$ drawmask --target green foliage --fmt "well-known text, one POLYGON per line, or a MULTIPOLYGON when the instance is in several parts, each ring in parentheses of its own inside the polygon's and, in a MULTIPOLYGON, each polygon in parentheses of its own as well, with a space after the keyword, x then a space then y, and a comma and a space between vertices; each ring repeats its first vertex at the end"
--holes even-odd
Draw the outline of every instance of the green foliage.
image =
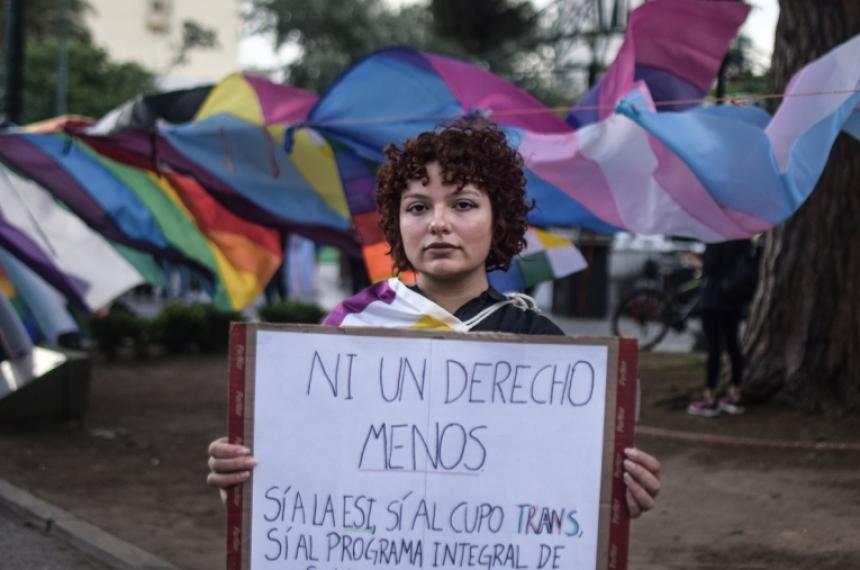
POLYGON ((541 42, 548 31, 540 26, 538 15, 530 3, 523 0, 434 0, 430 3, 394 8, 381 0, 318 0, 311 3, 301 0, 252 0, 251 9, 246 15, 252 31, 273 32, 278 46, 293 41, 301 50, 301 56, 287 66, 288 81, 292 84, 319 92, 327 88, 340 73, 357 60, 375 50, 392 45, 404 45, 423 50, 445 53, 481 65, 526 87, 545 94, 550 88, 534 71, 536 60, 542 60, 541 42))
POLYGON ((187 63, 189 52, 196 49, 212 49, 220 46, 215 29, 206 27, 194 20, 184 20, 182 23, 182 37, 181 42, 175 53, 170 66, 171 68, 175 66, 187 63))
POLYGON ((197 339, 197 344, 200 350, 207 352, 224 352, 228 348, 230 325, 233 322, 240 322, 245 320, 244 316, 239 312, 235 311, 221 311, 210 305, 202 305, 204 313, 204 319, 205 325, 197 339))
MULTIPOLYGON (((20 3, 24 5, 24 18, 25 34, 28 41, 40 41, 56 34, 62 25, 70 38, 81 40, 88 40, 90 36, 85 23, 86 16, 94 11, 92 7, 86 0, 26 0, 20 3)), ((5 31, 6 13, 6 4, 4 0, 0 14, 0 31, 5 31)))
POLYGON ((512 3, 506 0, 473 0, 467 3, 460 0, 434 0, 431 4, 431 10, 435 31, 442 37, 447 38, 461 45, 464 51, 477 55, 490 54, 498 50, 499 46, 506 43, 516 43, 532 38, 536 30, 535 23, 535 12, 533 6, 527 2, 512 3))
MULTIPOLYGON (((144 352, 150 343, 161 346, 170 354, 180 354, 199 350, 205 352, 224 352, 228 347, 230 323, 244 321, 242 314, 234 311, 220 311, 210 304, 185 304, 175 303, 166 306, 153 320, 147 321, 138 317, 120 305, 115 305, 106 316, 90 318, 90 329, 99 349, 109 358, 114 358, 120 347, 134 347, 139 354, 144 352)), ((318 305, 294 301, 284 301, 261 306, 259 312, 260 318, 268 322, 318 324, 326 314, 318 305)))
POLYGON ((381 0, 325 0, 310 2, 303 0, 252 0, 251 9, 246 15, 252 31, 274 33, 277 45, 293 41, 302 49, 302 56, 287 66, 288 82, 294 85, 321 92, 345 69, 359 58, 377 49, 392 45, 409 45, 425 49, 429 48, 431 39, 430 18, 425 8, 414 6, 394 10, 381 0))
POLYGON ((230 323, 245 320, 241 313, 233 311, 221 311, 209 304, 198 304, 186 305, 176 303, 167 306, 151 321, 139 317, 120 304, 115 304, 106 315, 91 317, 88 321, 88 330, 98 347, 108 358, 113 359, 121 347, 133 348, 138 355, 146 354, 149 344, 162 345, 166 351, 173 354, 190 352, 196 350, 207 352, 224 352, 228 347, 230 323))
POLYGON ((172 304, 165 307, 153 321, 150 326, 150 337, 152 341, 163 346, 169 353, 185 353, 195 347, 205 351, 217 351, 225 349, 228 343, 230 322, 243 320, 242 316, 235 312, 221 312, 206 304, 172 304))
POLYGON ((325 316, 326 312, 322 308, 315 304, 291 300, 264 304, 258 308, 258 316, 262 321, 276 323, 319 324, 325 316))
POLYGON ((194 338, 205 325, 203 312, 198 305, 169 304, 153 320, 149 327, 151 341, 161 345, 170 353, 180 353, 190 350, 194 338))
MULTIPOLYGON (((120 104, 138 95, 154 90, 153 75, 142 67, 134 63, 119 63, 111 61, 106 51, 85 41, 69 41, 68 46, 69 64, 67 106, 67 112, 95 117, 99 117, 120 104)), ((54 116, 56 91, 56 68, 58 43, 55 39, 28 42, 25 58, 24 103, 23 123, 33 122, 54 116)))
MULTIPOLYGON (((135 63, 114 62, 105 50, 93 44, 86 23, 86 16, 94 11, 86 0, 25 0, 25 39, 23 105, 22 124, 53 117, 56 109, 57 73, 58 50, 60 31, 65 31, 68 39, 68 61, 67 112, 98 118, 119 105, 137 96, 155 90, 153 72, 135 63)), ((219 45, 215 31, 200 24, 194 20, 183 20, 181 42, 175 47, 169 68, 185 63, 190 51, 202 49, 211 49, 219 45)), ((5 21, 5 12, 0 9, 0 31, 5 21)), ((163 73, 169 70, 157 70, 163 73)))
POLYGON ((725 59, 724 68, 727 95, 765 94, 768 90, 769 72, 758 73, 754 66, 754 47, 751 40, 748 36, 741 34, 734 39, 725 59))
POLYGON ((147 322, 122 306, 117 304, 113 306, 105 316, 95 316, 90 319, 89 324, 90 331, 99 349, 110 359, 114 358, 119 348, 126 345, 138 346, 145 341, 147 322))

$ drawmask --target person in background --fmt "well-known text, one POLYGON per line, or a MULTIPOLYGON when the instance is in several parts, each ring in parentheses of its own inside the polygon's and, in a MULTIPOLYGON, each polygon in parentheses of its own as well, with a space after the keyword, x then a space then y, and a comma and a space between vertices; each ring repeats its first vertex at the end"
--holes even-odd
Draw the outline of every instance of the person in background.
POLYGON ((704 283, 701 301, 701 317, 707 352, 705 387, 702 398, 689 404, 687 412, 693 416, 714 417, 721 413, 738 414, 744 411, 741 405, 741 388, 743 381, 743 358, 740 346, 740 325, 746 309, 754 294, 757 282, 757 260, 750 240, 735 240, 721 243, 708 244, 702 256, 702 266, 704 283), (717 399, 717 389, 719 381, 723 350, 728 353, 731 365, 731 381, 725 396, 717 399))

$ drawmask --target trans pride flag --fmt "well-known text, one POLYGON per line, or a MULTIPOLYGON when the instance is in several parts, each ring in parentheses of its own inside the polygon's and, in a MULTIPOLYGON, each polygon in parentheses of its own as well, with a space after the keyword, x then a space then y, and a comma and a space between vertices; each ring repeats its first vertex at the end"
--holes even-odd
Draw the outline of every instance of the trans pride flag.
POLYGON ((709 0, 658 0, 646 2, 631 13, 622 47, 602 78, 568 113, 567 122, 576 129, 605 119, 612 114, 617 103, 633 89, 635 82, 640 81, 646 83, 654 103, 685 102, 662 106, 660 110, 679 110, 695 107, 708 92, 718 72, 725 54, 738 29, 748 14, 751 7, 741 2, 724 2, 709 0))
POLYGON ((810 195, 826 164, 829 152, 837 137, 857 114, 856 108, 860 102, 860 34, 801 69, 790 81, 781 104, 772 119, 755 108, 723 106, 691 110, 683 113, 656 113, 642 93, 634 93, 620 105, 619 112, 650 135, 653 148, 682 162, 676 170, 690 173, 691 182, 683 187, 667 183, 677 193, 684 192, 692 210, 698 211, 723 235, 743 237, 770 228, 791 216, 810 195), (805 96, 811 93, 820 93, 813 97, 805 96))
MULTIPOLYGON (((575 130, 548 114, 538 113, 539 105, 501 79, 469 82, 463 77, 482 78, 488 73, 444 57, 402 49, 384 50, 355 65, 321 98, 307 122, 335 144, 349 148, 350 182, 344 185, 362 243, 380 243, 372 203, 372 171, 366 164, 381 159, 381 148, 389 141, 399 142, 433 126, 441 116, 467 114, 470 102, 502 126, 510 142, 524 157, 528 181, 527 194, 538 204, 528 221, 537 227, 574 226, 606 231, 626 230, 638 233, 678 235, 713 242, 750 237, 779 223, 794 212, 814 188, 838 132, 851 129, 860 95, 860 39, 853 39, 800 70, 789 87, 785 99, 773 119, 758 109, 727 105, 698 108, 679 112, 657 112, 648 83, 627 76, 632 88, 617 103, 615 112, 575 130), (371 115, 369 105, 384 93, 405 106, 391 105, 391 116, 371 115), (347 121, 346 110, 359 114, 355 121, 347 121), (800 97, 808 92, 825 93, 815 97, 800 97)), ((651 4, 668 8, 675 3, 656 0, 651 4)))

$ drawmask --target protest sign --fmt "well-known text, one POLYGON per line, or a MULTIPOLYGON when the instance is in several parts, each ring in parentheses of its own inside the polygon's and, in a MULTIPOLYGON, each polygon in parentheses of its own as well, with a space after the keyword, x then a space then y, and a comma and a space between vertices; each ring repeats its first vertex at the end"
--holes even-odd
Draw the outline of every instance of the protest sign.
POLYGON ((230 349, 229 439, 249 447, 258 462, 251 479, 228 496, 227 568, 231 569, 367 570, 372 568, 625 569, 629 521, 621 478, 624 447, 632 445, 637 357, 635 341, 478 333, 462 334, 406 330, 233 324, 230 349))

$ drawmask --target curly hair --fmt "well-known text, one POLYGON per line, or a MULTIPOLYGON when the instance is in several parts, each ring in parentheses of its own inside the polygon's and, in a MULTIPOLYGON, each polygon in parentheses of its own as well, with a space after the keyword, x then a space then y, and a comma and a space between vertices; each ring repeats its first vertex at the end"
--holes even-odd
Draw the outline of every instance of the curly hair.
POLYGON ((448 125, 441 125, 412 139, 407 139, 401 148, 390 144, 384 150, 387 158, 379 169, 376 196, 380 227, 389 246, 396 271, 413 269, 405 253, 399 226, 401 198, 410 181, 420 180, 425 185, 429 183, 426 165, 438 161, 444 183, 454 185, 460 190, 469 183, 486 192, 492 206, 493 232, 490 251, 485 263, 487 270, 508 269, 514 256, 524 249, 528 212, 535 206, 526 203, 525 194, 526 179, 524 174, 522 157, 508 145, 505 133, 488 121, 473 121, 459 120, 448 125))

